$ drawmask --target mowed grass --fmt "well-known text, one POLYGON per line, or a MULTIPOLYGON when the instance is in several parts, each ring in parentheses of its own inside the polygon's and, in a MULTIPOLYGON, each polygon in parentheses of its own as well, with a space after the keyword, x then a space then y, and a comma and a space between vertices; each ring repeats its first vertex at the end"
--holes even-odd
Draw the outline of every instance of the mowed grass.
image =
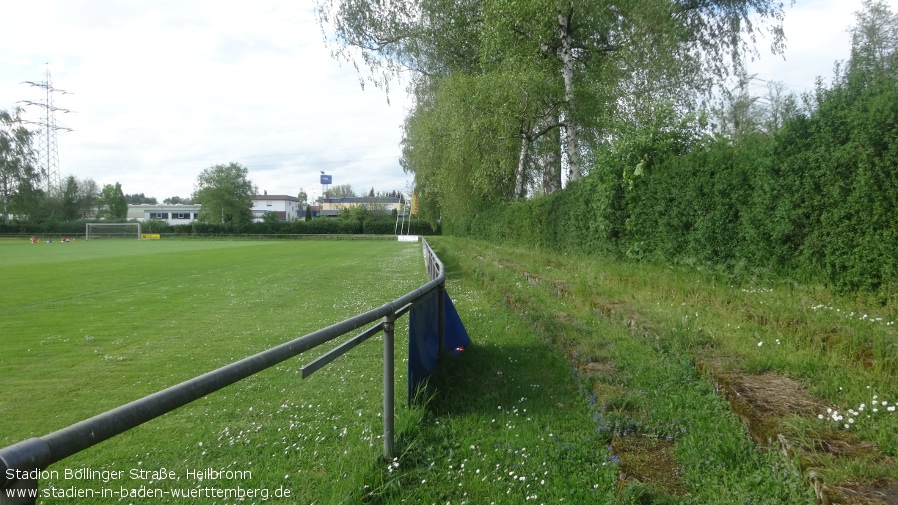
MULTIPOLYGON (((26 240, 0 242, 0 446, 45 434, 393 300, 426 282, 419 245, 382 241, 85 241, 31 245, 26 240)), ((299 367, 331 346, 311 351, 51 466, 50 470, 85 468, 129 472, 133 469, 176 471, 181 481, 139 480, 65 480, 41 482, 42 488, 144 486, 150 489, 209 485, 291 491, 283 503, 335 503, 360 492, 366 475, 377 462, 382 446, 382 337, 378 336, 305 381, 300 379, 299 367), (207 468, 249 471, 252 478, 202 483, 185 478, 186 470, 207 468)), ((405 378, 405 317, 397 326, 397 379, 405 378)), ((114 503, 118 499, 50 498, 42 503, 114 503)), ((178 503, 260 503, 260 498, 242 500, 201 498, 178 503)), ((398 408, 400 430, 413 411, 398 408)), ((405 388, 398 380, 396 405, 403 406, 405 388)))
MULTIPOLYGON (((695 503, 815 503, 814 491, 846 503, 889 503, 898 490, 895 460, 898 435, 894 306, 838 297, 819 287, 779 283, 741 285, 712 270, 683 266, 636 265, 446 237, 430 238, 447 267, 447 288, 473 340, 467 351, 443 361, 416 407, 397 409, 396 459, 381 462, 381 338, 362 346, 305 382, 297 377, 301 360, 292 360, 58 464, 56 468, 175 470, 182 481, 111 483, 152 488, 216 486, 291 491, 290 498, 175 500, 179 503, 695 503), (188 468, 252 470, 252 478, 210 482, 184 481, 188 468)), ((160 242, 152 243, 1 244, 0 255, 13 256, 5 279, 84 270, 83 280, 59 292, 24 289, 0 307, 0 325, 9 324, 5 315, 38 310, 20 318, 30 328, 53 311, 66 314, 66 329, 45 325, 8 361, 4 339, 2 415, 30 410, 9 442, 57 428, 394 299, 423 283, 420 246, 381 242, 160 242), (42 362, 47 372, 33 376, 47 383, 38 387, 18 377, 42 362), (15 364, 18 372, 6 374, 6 363, 15 364), (386 259, 387 264, 373 269, 367 264, 386 259), (37 351, 45 358, 25 363, 37 351), (49 366, 52 357, 67 366, 49 366)), ((404 405, 405 318, 397 329, 397 405, 404 405)), ((43 503, 111 503, 119 500, 52 499, 43 503)), ((52 482, 98 488, 102 482, 52 482)))

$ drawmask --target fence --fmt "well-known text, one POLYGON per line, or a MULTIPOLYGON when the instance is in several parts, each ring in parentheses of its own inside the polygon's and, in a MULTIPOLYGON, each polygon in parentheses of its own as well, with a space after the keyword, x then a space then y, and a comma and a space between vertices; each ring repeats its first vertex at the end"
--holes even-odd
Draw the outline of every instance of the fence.
MULTIPOLYGON (((301 368, 303 378, 307 377, 366 340, 382 331, 384 335, 383 457, 388 460, 392 458, 394 437, 394 326, 396 319, 406 314, 416 305, 437 295, 439 350, 444 349, 445 274, 443 265, 426 241, 422 241, 424 260, 429 282, 392 302, 233 363, 41 437, 28 439, 4 448, 0 450, 0 505, 35 504, 36 498, 11 497, 6 490, 33 490, 37 495, 39 471, 50 465, 209 394, 371 323, 377 321, 374 325, 301 368)), ((15 493, 21 496, 28 493, 15 493)))

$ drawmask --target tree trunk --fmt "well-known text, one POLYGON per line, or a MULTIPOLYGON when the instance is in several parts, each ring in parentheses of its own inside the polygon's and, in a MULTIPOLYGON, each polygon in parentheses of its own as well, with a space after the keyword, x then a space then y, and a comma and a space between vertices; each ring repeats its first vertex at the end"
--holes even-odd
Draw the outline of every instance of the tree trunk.
POLYGON ((522 135, 521 147, 519 157, 519 162, 517 172, 515 191, 515 196, 518 198, 522 198, 526 197, 526 193, 527 173, 529 169, 529 151, 531 144, 530 140, 526 135, 522 135))
POLYGON ((8 181, 7 177, 4 174, 3 181, 3 186, 0 190, 2 190, 3 208, 2 210, 3 214, 3 221, 6 225, 10 224, 9 211, 9 207, 10 193, 8 181))
POLYGON ((558 15, 559 27, 559 34, 561 45, 562 73, 565 88, 564 95, 565 104, 564 123, 566 146, 566 152, 570 174, 569 180, 574 181, 580 178, 581 174, 577 134, 577 125, 572 113, 574 97, 574 85, 573 81, 574 63, 572 41, 570 30, 570 17, 572 10, 572 6, 567 13, 559 11, 558 15))
POLYGON ((547 195, 555 192, 561 189, 562 180, 561 157, 560 151, 561 147, 560 128, 555 128, 546 134, 541 140, 547 143, 549 149, 540 149, 537 162, 542 178, 542 192, 547 195))

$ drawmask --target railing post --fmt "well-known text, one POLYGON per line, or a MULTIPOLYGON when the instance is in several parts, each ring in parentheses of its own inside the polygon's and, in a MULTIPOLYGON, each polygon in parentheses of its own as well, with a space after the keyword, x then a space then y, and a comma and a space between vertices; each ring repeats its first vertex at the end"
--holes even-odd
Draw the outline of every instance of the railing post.
POLYGON ((394 426, 394 339, 395 313, 391 313, 383 318, 384 347, 383 360, 384 371, 383 426, 383 456, 385 460, 389 461, 393 458, 394 426))

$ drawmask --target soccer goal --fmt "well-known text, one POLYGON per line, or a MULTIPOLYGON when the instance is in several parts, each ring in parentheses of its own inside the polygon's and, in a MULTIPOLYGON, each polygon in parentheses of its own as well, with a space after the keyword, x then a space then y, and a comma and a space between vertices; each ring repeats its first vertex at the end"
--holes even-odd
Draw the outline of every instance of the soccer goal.
POLYGON ((141 225, 137 222, 130 222, 128 223, 86 223, 85 238, 87 240, 93 239, 108 238, 141 239, 141 225))

